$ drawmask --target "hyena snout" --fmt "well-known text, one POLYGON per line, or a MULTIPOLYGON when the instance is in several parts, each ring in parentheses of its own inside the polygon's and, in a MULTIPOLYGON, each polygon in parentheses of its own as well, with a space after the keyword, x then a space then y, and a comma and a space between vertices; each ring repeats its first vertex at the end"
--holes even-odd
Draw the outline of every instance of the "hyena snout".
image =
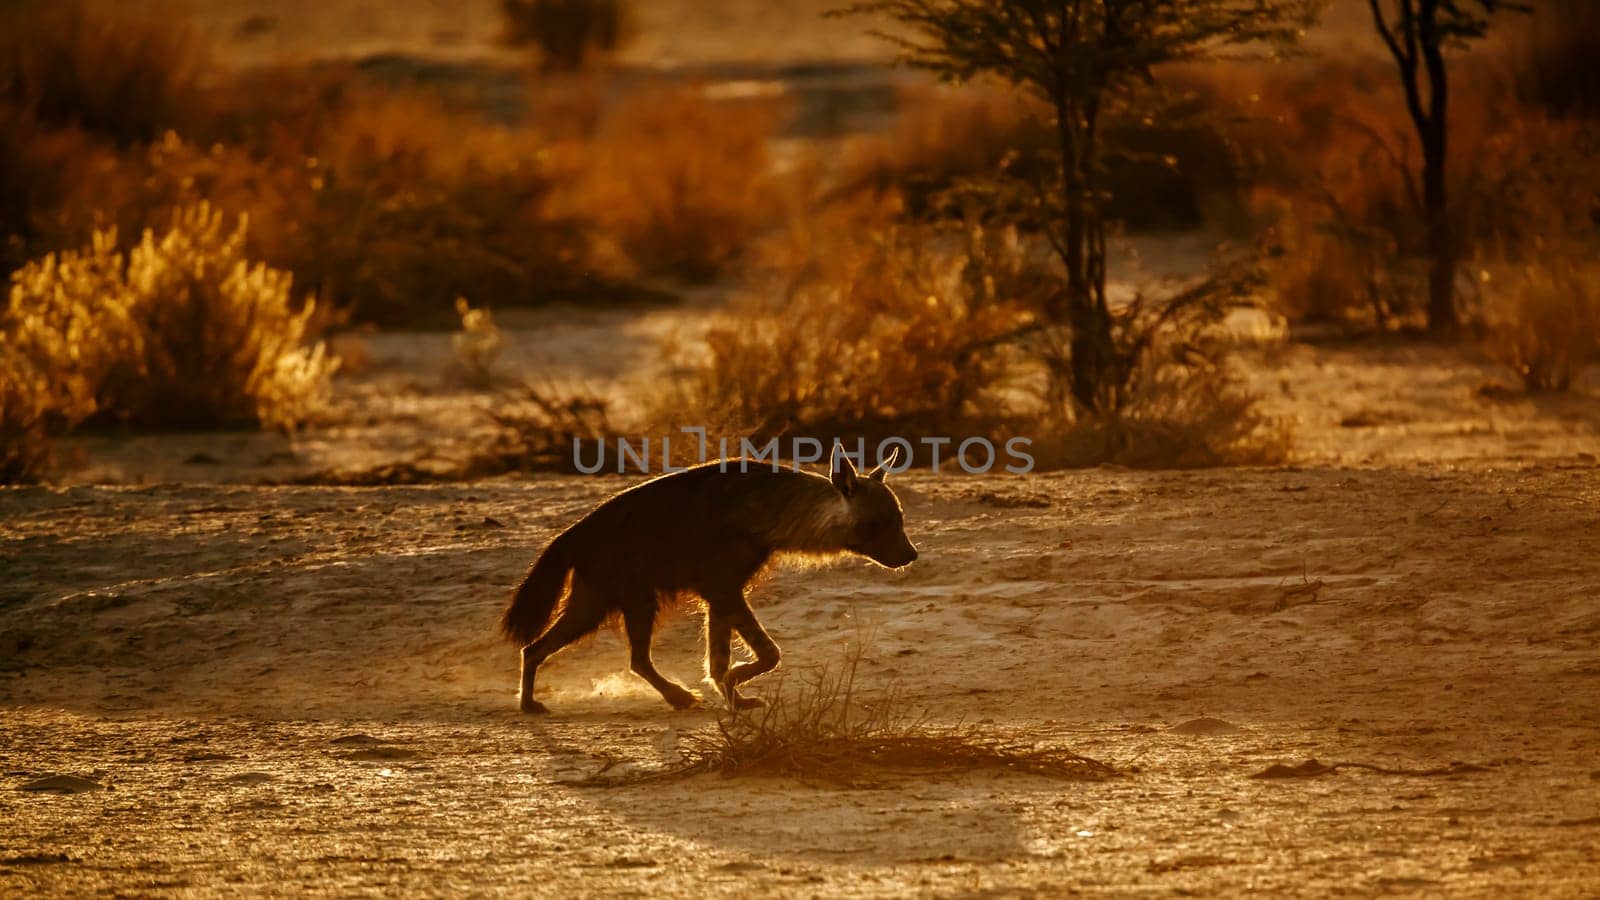
POLYGON ((900 535, 896 541, 886 542, 884 546, 875 546, 870 548, 867 554, 873 561, 890 568, 900 568, 908 565, 917 560, 919 556, 918 550, 904 535, 900 535))

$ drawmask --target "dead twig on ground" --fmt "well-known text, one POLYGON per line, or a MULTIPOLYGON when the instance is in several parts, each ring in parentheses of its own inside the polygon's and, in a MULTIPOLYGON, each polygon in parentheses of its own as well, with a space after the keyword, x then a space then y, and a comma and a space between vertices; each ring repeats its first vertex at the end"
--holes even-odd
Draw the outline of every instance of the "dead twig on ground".
POLYGON ((857 646, 839 672, 823 669, 798 678, 798 685, 786 692, 782 683, 772 693, 770 705, 754 713, 720 714, 714 726, 682 736, 679 747, 680 760, 664 767, 605 777, 596 774, 573 784, 595 787, 614 787, 675 780, 712 771, 722 775, 784 777, 848 787, 870 787, 879 773, 929 775, 991 770, 1075 780, 1099 780, 1119 774, 1113 767, 1058 746, 1043 745, 975 725, 936 726, 929 723, 925 714, 909 715, 897 689, 864 693, 855 682, 863 652, 857 646))
POLYGON ((1256 779, 1268 779, 1314 777, 1331 774, 1342 768, 1361 769, 1385 775, 1411 777, 1424 777, 1445 776, 1487 771, 1487 767, 1458 761, 1443 767, 1424 769, 1392 768, 1357 762, 1338 762, 1326 765, 1314 759, 1309 759, 1298 765, 1275 764, 1249 777, 1256 779))

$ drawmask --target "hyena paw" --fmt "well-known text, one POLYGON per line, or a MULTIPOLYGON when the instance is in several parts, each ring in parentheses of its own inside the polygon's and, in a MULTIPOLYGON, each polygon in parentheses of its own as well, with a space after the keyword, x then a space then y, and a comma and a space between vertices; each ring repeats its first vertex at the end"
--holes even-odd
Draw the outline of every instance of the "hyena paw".
POLYGON ((674 691, 664 693, 664 697, 669 704, 676 709, 683 710, 698 707, 702 701, 699 695, 686 689, 680 688, 674 691))
POLYGON ((759 708, 765 706, 766 702, 760 698, 742 695, 737 689, 735 681, 730 676, 720 684, 722 693, 727 702, 729 708, 734 710, 759 708))
POLYGON ((519 704, 520 710, 523 714, 536 715, 544 715, 549 713, 549 709, 542 703, 530 697, 522 697, 519 704))

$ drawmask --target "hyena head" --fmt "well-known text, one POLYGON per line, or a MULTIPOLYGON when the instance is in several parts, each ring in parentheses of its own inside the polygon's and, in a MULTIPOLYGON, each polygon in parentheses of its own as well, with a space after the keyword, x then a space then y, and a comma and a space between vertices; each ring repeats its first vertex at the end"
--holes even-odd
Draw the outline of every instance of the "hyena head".
POLYGON ((832 482, 845 499, 849 513, 848 535, 844 548, 889 568, 903 567, 918 559, 918 551, 905 534, 902 508, 896 496, 885 482, 888 468, 894 466, 899 456, 898 447, 887 462, 861 476, 836 444, 832 465, 832 482))

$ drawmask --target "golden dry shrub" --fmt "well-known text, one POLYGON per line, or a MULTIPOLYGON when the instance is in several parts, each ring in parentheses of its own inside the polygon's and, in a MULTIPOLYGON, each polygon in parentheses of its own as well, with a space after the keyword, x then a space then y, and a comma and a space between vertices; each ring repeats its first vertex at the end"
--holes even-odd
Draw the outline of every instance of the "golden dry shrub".
POLYGON ((71 0, 12 0, 0 4, 0 102, 25 111, 47 126, 82 130, 125 147, 157 138, 164 130, 202 124, 213 110, 212 92, 220 72, 203 40, 183 16, 174 14, 174 4, 160 0, 130 0, 116 4, 71 0))
POLYGON ((1399 244, 1389 231, 1348 219, 1325 217, 1326 210, 1314 211, 1296 204, 1267 232, 1271 250, 1265 261, 1276 311, 1294 322, 1374 328, 1382 332, 1409 322, 1423 286, 1421 267, 1399 254, 1399 244))
POLYGON ((1547 247, 1528 263, 1488 275, 1485 291, 1490 298, 1485 311, 1486 348, 1493 358, 1513 369, 1529 392, 1566 391, 1583 368, 1600 363, 1600 242, 1569 242, 1547 247))
POLYGON ((53 433, 49 426, 50 400, 47 388, 48 378, 31 361, 10 355, 9 348, 0 347, 0 400, 0 484, 28 483, 37 480, 44 471, 49 459, 53 433))
POLYGON ((204 203, 175 211, 170 227, 159 235, 150 231, 127 253, 118 250, 114 231, 99 232, 88 248, 45 257, 14 273, 4 331, 5 349, 59 387, 49 402, 62 430, 88 418, 154 427, 201 427, 248 424, 288 428, 307 419, 325 400, 335 363, 311 336, 316 307, 310 299, 297 308, 290 298, 291 276, 245 257, 245 224, 227 230, 223 215, 204 203))
POLYGON ((554 183, 544 146, 532 133, 501 127, 446 108, 425 96, 360 95, 349 100, 328 127, 313 137, 304 165, 311 177, 304 215, 283 239, 283 261, 301 283, 361 319, 383 325, 441 325, 453 320, 453 301, 459 295, 492 300, 498 304, 534 304, 561 297, 590 296, 604 289, 589 272, 587 239, 576 222, 552 213, 548 204, 554 183))
POLYGON ((553 181, 542 141, 529 132, 495 125, 450 109, 429 97, 353 90, 301 118, 291 117, 262 145, 196 143, 169 132, 150 144, 112 157, 72 160, 48 216, 36 217, 39 244, 49 248, 75 246, 94 230, 115 227, 124 235, 162 227, 172 208, 203 202, 250 218, 248 255, 294 274, 297 285, 355 319, 388 326, 443 326, 454 321, 451 303, 456 296, 492 298, 496 304, 536 304, 560 297, 593 296, 609 288, 588 272, 586 236, 577 222, 557 219, 546 207, 553 181))
POLYGON ((1284 464, 1290 457, 1293 437, 1287 422, 1263 412, 1259 397, 1250 391, 1229 351, 1219 347, 1199 349, 1188 339, 1170 337, 1159 339, 1140 362, 1124 392, 1123 403, 1112 413, 1041 422, 1033 451, 1040 468, 1069 468, 1111 463, 1147 469, 1179 469, 1284 464))
POLYGON ((658 431, 700 424, 731 438, 810 437, 820 440, 983 436, 995 440, 1029 437, 1040 468, 1057 468, 1113 462, 1145 468, 1272 464, 1286 460, 1291 442, 1286 424, 1265 414, 1232 360, 1240 339, 1224 321, 1230 308, 1198 286, 1180 292, 1181 308, 1149 303, 1117 310, 1116 338, 1129 354, 1129 371, 1111 411, 1095 417, 1076 412, 1059 388, 1067 335, 1041 315, 1061 281, 1043 253, 1013 228, 935 228, 898 224, 894 209, 835 210, 793 222, 785 237, 765 245, 761 263, 773 273, 708 329, 701 344, 689 343, 679 359, 679 378, 645 416, 658 431))
POLYGON ((1287 85, 1245 83, 1255 101, 1246 107, 1253 120, 1248 127, 1264 148, 1255 191, 1256 209, 1272 223, 1263 234, 1268 251, 1265 266, 1276 310, 1292 321, 1385 330, 1421 322, 1424 237, 1416 185, 1405 160, 1407 125, 1385 86, 1369 84, 1368 73, 1332 66, 1289 79, 1287 85), (1378 102, 1346 111, 1339 105, 1354 93, 1373 93, 1378 102))
POLYGON ((957 235, 893 224, 881 217, 865 225, 825 216, 794 223, 785 238, 767 249, 766 260, 776 274, 741 300, 706 334, 704 353, 690 363, 682 397, 667 398, 662 417, 678 415, 724 427, 731 434, 785 434, 820 438, 952 435, 961 429, 986 429, 1001 416, 1002 401, 995 396, 1010 373, 1002 349, 1033 324, 1032 271, 1014 231, 973 228, 957 235))
POLYGON ((991 177, 1024 156, 1031 162, 1043 156, 1049 135, 1031 118, 1027 95, 990 86, 938 87, 920 85, 900 88, 895 95, 896 117, 893 126, 884 133, 859 138, 850 143, 839 164, 839 180, 844 190, 898 191, 904 198, 913 217, 936 212, 941 193, 966 180, 991 177))
POLYGON ((121 235, 139 235, 148 229, 163 229, 169 222, 174 208, 206 202, 216 208, 247 216, 250 222, 248 254, 281 269, 294 262, 302 230, 314 208, 315 195, 312 186, 317 172, 292 153, 287 159, 259 154, 237 144, 201 144, 169 131, 151 143, 121 154, 65 151, 54 155, 62 185, 45 214, 34 218, 39 242, 51 249, 76 246, 94 232, 115 229, 121 235))
MULTIPOLYGON (((24 298, 25 286, 13 282, 8 305, 0 315, 0 484, 37 481, 48 467, 53 439, 91 417, 96 411, 96 386, 84 363, 87 349, 114 340, 109 317, 93 304, 78 302, 28 303, 24 298)), ((49 256, 27 268, 32 284, 44 286, 56 282, 60 261, 49 256)), ((103 260, 114 254, 108 236, 97 236, 95 248, 88 255, 93 260, 103 260)), ((100 272, 88 271, 84 277, 98 281, 100 272)))
POLYGON ((1279 464, 1288 460, 1292 446, 1291 422, 1268 412, 1247 380, 1240 354, 1282 341, 1286 330, 1283 320, 1266 313, 1258 296, 1262 278, 1256 262, 1250 258, 1215 259, 1205 277, 1136 293, 1129 301, 1111 305, 1111 338, 1119 361, 1118 378, 1108 387, 1100 410, 1089 410, 1069 399, 1069 384, 1062 376, 1071 366, 1070 330, 1053 328, 1042 333, 1042 354, 1051 374, 1051 400, 1033 425, 1036 461, 1041 468, 1078 467, 1110 463, 1155 470, 1279 464))
MULTIPOLYGON (((1348 326, 1381 331, 1420 325, 1424 318, 1427 236, 1415 138, 1400 85, 1391 67, 1373 62, 1308 59, 1268 67, 1227 64, 1186 68, 1174 76, 1213 106, 1230 145, 1238 151, 1239 191, 1248 196, 1249 218, 1263 222, 1270 295, 1290 321, 1348 326)), ((1500 126, 1522 114, 1482 67, 1464 63, 1452 76, 1451 145, 1448 173, 1452 229, 1464 258, 1481 238, 1474 220, 1474 196, 1486 155, 1476 152, 1500 126)))
POLYGON ((540 67, 552 71, 576 71, 597 58, 610 55, 621 47, 633 33, 634 27, 631 5, 623 0, 499 0, 504 27, 503 40, 511 46, 532 46, 538 54, 540 67))
POLYGON ((580 163, 582 175, 570 204, 611 238, 639 272, 698 281, 711 280, 735 263, 752 240, 776 225, 784 213, 784 198, 768 148, 778 126, 781 107, 761 100, 726 101, 709 98, 700 86, 644 88, 604 115, 580 163))
POLYGON ((1466 199, 1473 232, 1477 237, 1480 313, 1490 355, 1515 370, 1529 391, 1565 391, 1582 369, 1600 359, 1600 207, 1600 171, 1593 162, 1600 150, 1600 127, 1586 121, 1529 114, 1503 126, 1479 152, 1478 177, 1466 199))

